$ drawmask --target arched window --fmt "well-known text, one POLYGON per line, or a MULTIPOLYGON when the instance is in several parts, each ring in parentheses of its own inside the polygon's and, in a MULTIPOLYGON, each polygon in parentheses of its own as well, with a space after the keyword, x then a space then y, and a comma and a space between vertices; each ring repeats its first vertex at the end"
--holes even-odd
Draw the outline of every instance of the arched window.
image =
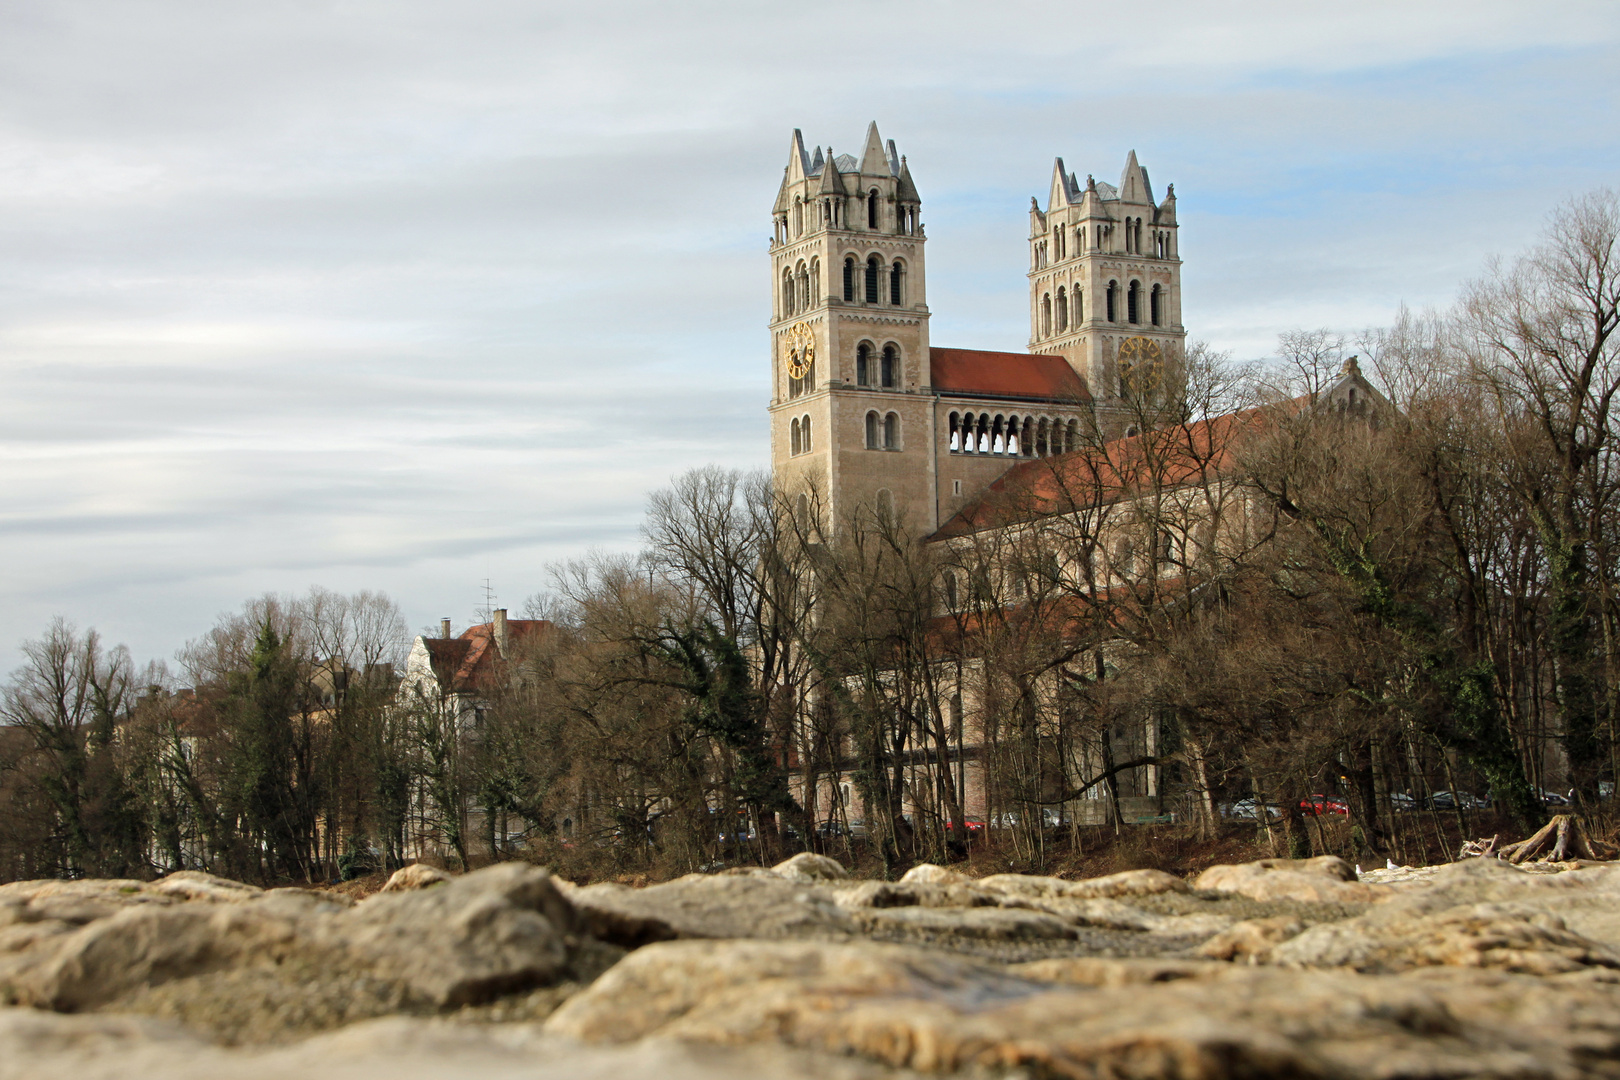
POLYGON ((1081 325, 1084 321, 1084 290, 1076 287, 1072 296, 1072 316, 1074 325, 1081 325))
POLYGON ((1150 295, 1150 320, 1153 325, 1157 326, 1162 324, 1162 307, 1163 291, 1160 285, 1156 284, 1152 288, 1150 295))
POLYGON ((1056 259, 1061 260, 1065 258, 1065 235, 1064 228, 1060 225, 1053 226, 1053 250, 1056 259))
MULTIPOLYGON (((955 573, 947 570, 943 576, 944 594, 947 609, 954 611, 958 604, 958 585, 955 573)), ((953 709, 957 703, 953 701, 953 709)))
POLYGON ((782 286, 782 313, 785 318, 791 316, 795 313, 794 302, 794 281, 791 268, 784 271, 782 286))
POLYGON ((880 449, 880 419, 876 411, 867 413, 865 420, 865 444, 867 449, 880 449))
POLYGON ((800 421, 795 417, 790 424, 790 454, 796 456, 802 452, 802 447, 800 429, 800 421))
POLYGON ((809 501, 807 495, 800 493, 795 499, 796 523, 801 528, 808 529, 809 507, 809 501))
POLYGON ((813 258, 810 263, 809 272, 809 282, 810 290, 806 297, 817 297, 815 303, 819 304, 819 299, 823 295, 819 258, 813 258))
POLYGON ((1106 297, 1106 318, 1108 322, 1113 323, 1118 322, 1118 282, 1111 279, 1107 286, 1106 297))
POLYGON ((856 363, 856 381, 858 385, 867 386, 872 384, 871 357, 871 345, 863 341, 857 346, 856 363))
POLYGON ((803 234, 804 225, 803 220, 803 205, 802 198, 796 196, 794 207, 794 222, 795 236, 799 236, 803 234))
POLYGON ((960 452, 960 417, 959 413, 951 412, 948 418, 948 451, 953 452, 960 452))
POLYGON ((1060 333, 1065 332, 1068 328, 1068 312, 1067 293, 1065 287, 1060 286, 1057 292, 1056 302, 1057 310, 1057 328, 1060 333))
POLYGON ((899 357, 897 348, 893 345, 886 345, 883 350, 881 372, 881 385, 886 388, 895 388, 898 384, 899 357))
POLYGON ((900 450, 900 419, 896 413, 891 412, 886 415, 883 426, 883 444, 885 450, 900 450))
POLYGON ((800 419, 801 445, 802 451, 807 453, 812 450, 812 429, 810 416, 806 415, 800 419))
POLYGON ((868 259, 865 271, 865 299, 867 303, 875 304, 879 302, 879 279, 881 268, 877 255, 873 255, 868 259))
POLYGON ((799 312, 806 311, 811 305, 810 277, 805 265, 801 262, 798 268, 798 286, 796 290, 796 298, 799 312))
POLYGON ((903 269, 900 261, 896 260, 892 265, 890 272, 890 304, 897 306, 903 303, 902 278, 903 269))
POLYGON ((1127 321, 1132 324, 1140 323, 1140 299, 1141 287, 1139 282, 1132 280, 1129 285, 1127 295, 1127 321))
POLYGON ((855 277, 856 263, 854 257, 847 257, 844 262, 843 275, 843 298, 845 302, 853 302, 855 298, 855 277))
POLYGON ((1041 312, 1040 335, 1044 337, 1050 336, 1052 320, 1052 304, 1050 294, 1043 294, 1041 302, 1041 312))
POLYGON ((1078 421, 1070 419, 1066 424, 1064 446, 1064 451, 1069 452, 1075 450, 1078 446, 1079 442, 1078 421))
POLYGON ((867 202, 868 216, 868 228, 874 230, 879 229, 879 194, 876 188, 869 190, 867 202))

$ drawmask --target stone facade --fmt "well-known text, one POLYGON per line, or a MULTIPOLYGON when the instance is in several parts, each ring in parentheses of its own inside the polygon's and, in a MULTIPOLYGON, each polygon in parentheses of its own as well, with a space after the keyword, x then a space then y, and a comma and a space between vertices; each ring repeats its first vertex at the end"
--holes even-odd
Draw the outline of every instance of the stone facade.
POLYGON ((779 490, 812 492, 833 522, 861 510, 897 513, 919 534, 931 533, 972 502, 1018 460, 1061 453, 1082 437, 1126 432, 1129 394, 1160 394, 1175 383, 1184 349, 1174 195, 1155 205, 1147 174, 1131 153, 1118 189, 1089 179, 1083 190, 1058 160, 1047 210, 1032 209, 1031 332, 1028 353, 933 348, 930 342, 921 200, 906 160, 873 123, 859 158, 817 146, 811 153, 796 130, 772 216, 772 461, 779 490))

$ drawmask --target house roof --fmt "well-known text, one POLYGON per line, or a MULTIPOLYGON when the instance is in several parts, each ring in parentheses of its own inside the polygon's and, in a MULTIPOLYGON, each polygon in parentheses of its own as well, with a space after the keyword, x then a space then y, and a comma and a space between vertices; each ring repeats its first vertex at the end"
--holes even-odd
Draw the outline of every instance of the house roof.
MULTIPOLYGON (((470 626, 458 639, 424 638, 423 642, 428 652, 434 674, 442 684, 458 692, 482 686, 495 674, 496 664, 503 659, 495 640, 493 623, 470 626)), ((506 620, 508 644, 514 646, 548 632, 553 624, 546 620, 506 620)))
POLYGON ((1263 410, 1251 409, 1111 440, 1095 447, 1017 464, 996 480, 982 496, 959 511, 934 534, 932 539, 946 539, 1107 503, 1140 491, 1180 486, 1201 478, 1223 475, 1235 465, 1237 446, 1263 423, 1263 410))
POLYGON ((931 385, 936 392, 953 392, 1001 397, 1055 399, 1073 402, 1092 400, 1085 383, 1062 356, 943 348, 930 348, 931 385))

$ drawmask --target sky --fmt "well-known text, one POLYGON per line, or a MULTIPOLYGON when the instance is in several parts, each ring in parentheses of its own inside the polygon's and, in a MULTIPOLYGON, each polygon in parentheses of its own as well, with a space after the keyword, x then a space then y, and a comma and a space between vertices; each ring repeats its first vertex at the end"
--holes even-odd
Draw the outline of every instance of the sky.
POLYGON ((1399 305, 1444 307, 1490 257, 1524 250, 1562 199, 1620 182, 1620 5, 1610 2, 1194 3, 1116 4, 868 0, 855 4, 309 0, 3 0, 0 20, 0 673, 59 615, 160 661, 257 594, 372 589, 396 598, 413 630, 450 616, 459 632, 492 594, 516 614, 558 560, 634 548, 647 494, 695 465, 766 468, 770 212, 795 127, 809 144, 857 154, 869 120, 905 154, 923 199, 934 344, 1018 351, 1027 343, 1028 198, 1047 194, 1055 155, 1073 172, 1113 182, 1133 148, 1161 192, 1175 183, 1188 334, 1246 360, 1267 356, 1281 331, 1325 327, 1351 333, 1390 321, 1399 305))

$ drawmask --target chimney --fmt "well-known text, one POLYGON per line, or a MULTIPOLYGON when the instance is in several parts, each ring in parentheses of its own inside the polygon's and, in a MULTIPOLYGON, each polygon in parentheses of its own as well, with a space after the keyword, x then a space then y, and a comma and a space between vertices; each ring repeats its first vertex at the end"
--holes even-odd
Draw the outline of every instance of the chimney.
POLYGON ((509 658, 509 642, 507 620, 507 608, 498 608, 493 610, 493 637, 499 653, 503 659, 509 658))
POLYGON ((451 636, 451 621, 448 617, 441 619, 441 637, 448 640, 451 636))

